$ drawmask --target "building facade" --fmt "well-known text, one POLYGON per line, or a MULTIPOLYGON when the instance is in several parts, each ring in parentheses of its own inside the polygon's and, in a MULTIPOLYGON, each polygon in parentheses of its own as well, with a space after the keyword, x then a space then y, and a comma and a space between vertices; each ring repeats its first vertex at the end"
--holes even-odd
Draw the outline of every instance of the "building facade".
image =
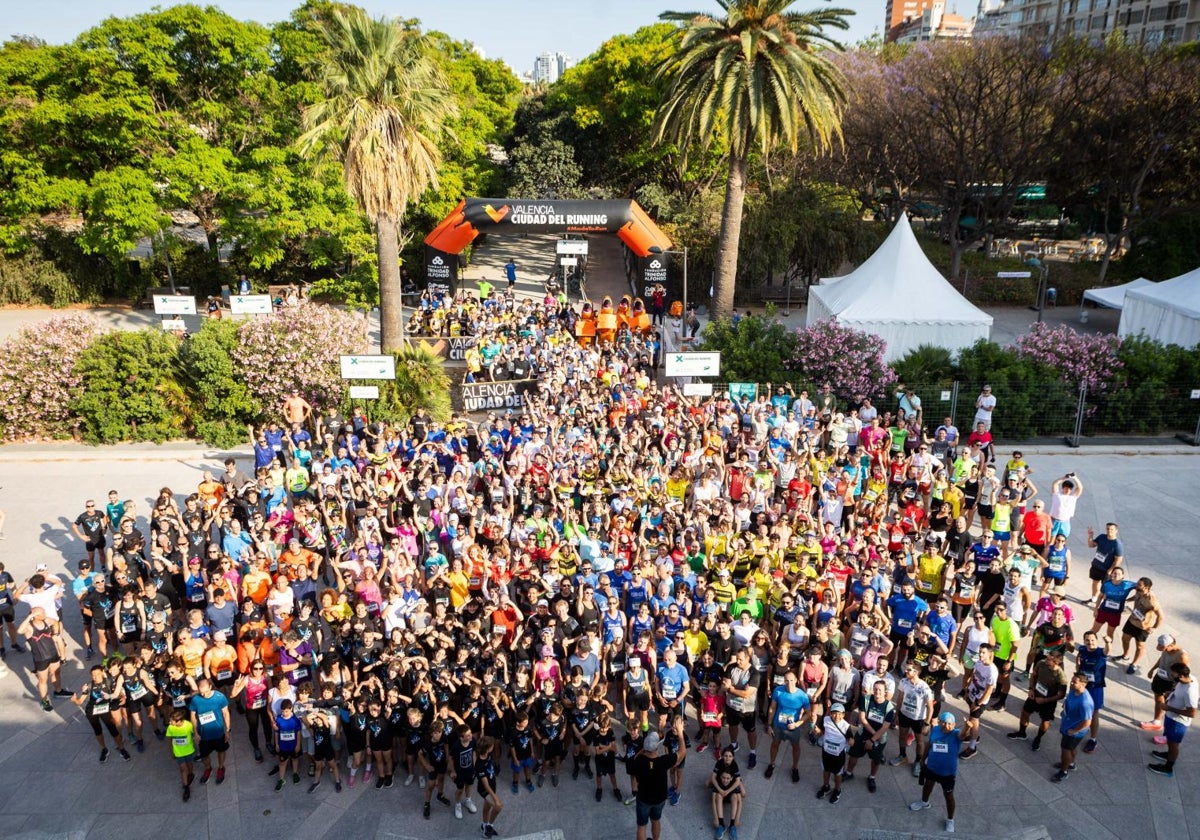
POLYGON ((1104 38, 1116 31, 1123 32, 1130 42, 1153 45, 1178 44, 1200 39, 1200 0, 1010 0, 996 8, 980 9, 975 28, 976 35, 1002 34, 1052 38, 1073 37, 1104 38))

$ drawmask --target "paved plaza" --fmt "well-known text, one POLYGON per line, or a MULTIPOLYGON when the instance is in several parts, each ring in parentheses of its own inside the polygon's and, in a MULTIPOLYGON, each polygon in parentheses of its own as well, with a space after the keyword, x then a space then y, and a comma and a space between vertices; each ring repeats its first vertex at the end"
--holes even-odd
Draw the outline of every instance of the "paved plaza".
MULTIPOLYGON (((417 786, 379 790, 361 785, 336 794, 328 781, 310 796, 305 782, 275 794, 268 764, 254 763, 241 720, 235 716, 230 776, 224 785, 197 786, 192 802, 180 802, 177 777, 167 747, 151 738, 144 753, 98 765, 96 746, 81 712, 63 700, 48 714, 33 701, 27 655, 9 655, 10 672, 0 683, 0 837, 17 838, 86 837, 149 838, 446 838, 478 836, 478 823, 436 804, 431 822, 422 820, 417 786)), ((1144 768, 1153 745, 1133 723, 1150 712, 1149 682, 1112 668, 1099 746, 1061 786, 1049 782, 1057 737, 1038 753, 1002 737, 1015 723, 1012 713, 986 715, 980 757, 959 767, 957 827, 961 836, 1013 837, 1026 828, 1043 827, 1052 838, 1200 837, 1200 739, 1186 740, 1174 780, 1151 775, 1144 768)), ((1127 545, 1127 560, 1134 573, 1150 575, 1167 612, 1167 627, 1192 651, 1200 650, 1200 589, 1195 579, 1200 542, 1193 501, 1200 493, 1200 456, 1182 445, 1138 452, 1043 449, 1030 457, 1039 487, 1070 470, 1086 482, 1071 543, 1077 562, 1086 562, 1085 526, 1115 518, 1127 545)), ((64 577, 81 552, 68 527, 88 496, 102 497, 112 487, 137 500, 143 515, 160 486, 169 486, 181 496, 195 488, 203 468, 218 465, 221 453, 188 445, 103 448, 18 446, 0 448, 4 475, 0 504, 9 517, 0 556, 20 581, 40 562, 64 577)), ((816 800, 818 751, 805 745, 798 786, 783 771, 767 782, 760 767, 745 774, 749 791, 742 838, 856 838, 866 829, 938 834, 943 823, 937 793, 932 810, 913 815, 904 807, 917 793, 907 767, 881 769, 876 795, 855 779, 838 805, 816 800)), ((503 836, 627 838, 634 836, 634 811, 611 801, 593 802, 592 783, 564 776, 561 786, 510 796, 506 776, 500 788, 506 807, 497 824, 503 836)), ((711 821, 703 784, 711 768, 711 753, 689 755, 682 801, 663 818, 665 840, 711 837, 711 821)), ((82 683, 77 610, 66 608, 72 660, 63 672, 66 686, 76 688, 82 683)), ((1083 594, 1087 576, 1077 573, 1069 586, 1072 596, 1083 594)), ((1008 706, 1015 711, 1024 696, 1018 683, 1008 706)), ((1075 619, 1077 634, 1090 623, 1090 618, 1075 619)))

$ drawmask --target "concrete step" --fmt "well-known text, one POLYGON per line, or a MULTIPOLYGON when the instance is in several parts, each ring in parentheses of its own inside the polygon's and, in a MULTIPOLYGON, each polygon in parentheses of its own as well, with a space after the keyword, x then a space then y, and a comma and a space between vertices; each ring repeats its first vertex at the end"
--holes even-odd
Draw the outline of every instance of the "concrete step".
MULTIPOLYGON (((947 836, 945 833, 933 833, 901 831, 885 829, 862 829, 858 835, 858 840, 941 840, 947 836)), ((1048 830, 1042 826, 1036 826, 1014 833, 999 835, 984 835, 955 833, 954 837, 960 840, 1051 840, 1051 836, 1048 830)))

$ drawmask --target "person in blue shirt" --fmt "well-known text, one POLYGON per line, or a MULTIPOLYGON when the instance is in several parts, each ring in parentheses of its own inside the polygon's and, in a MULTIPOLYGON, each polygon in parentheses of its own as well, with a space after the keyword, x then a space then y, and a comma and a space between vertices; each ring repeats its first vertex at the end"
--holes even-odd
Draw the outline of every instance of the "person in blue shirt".
POLYGON ((935 636, 939 638, 948 648, 952 646, 952 641, 955 637, 958 629, 958 625, 951 613, 949 601, 944 596, 935 602, 934 609, 926 614, 925 622, 935 636))
POLYGON ((1097 632, 1089 631, 1083 635, 1083 644, 1077 647, 1077 674, 1082 674, 1087 680, 1087 689, 1092 699, 1094 707, 1089 738, 1083 749, 1084 753, 1092 753, 1096 749, 1100 721, 1099 714, 1104 705, 1104 689, 1106 682, 1106 672, 1108 656, 1108 642, 1101 648, 1097 632))
POLYGON ((686 710, 686 700, 690 687, 690 677, 687 668, 678 663, 676 651, 669 646, 662 654, 663 660, 657 670, 657 692, 659 718, 659 730, 664 730, 668 723, 668 719, 684 715, 686 710))
POLYGON ((1092 632, 1099 632, 1102 625, 1107 625, 1106 637, 1110 645, 1114 640, 1115 630, 1120 624, 1127 600, 1136 588, 1136 582, 1125 579, 1125 570, 1121 565, 1110 570, 1108 578, 1102 585, 1100 597, 1095 610, 1092 632))
POLYGON ((772 723, 772 741, 769 754, 769 762, 764 775, 768 780, 773 774, 780 744, 786 742, 790 744, 792 762, 791 777, 794 784, 799 782, 800 743, 804 727, 810 713, 811 703, 806 692, 798 686, 798 679, 795 671, 790 669, 784 674, 784 684, 775 687, 772 692, 768 717, 772 723))
POLYGON ((889 597, 886 602, 892 622, 890 639, 895 646, 894 655, 897 667, 901 669, 909 651, 910 637, 928 610, 927 602, 915 595, 915 586, 911 580, 905 580, 900 587, 900 592, 889 597))
POLYGON ((931 808, 930 799, 935 785, 941 785, 948 815, 944 826, 947 832, 953 832, 956 806, 954 792, 960 750, 963 740, 963 731, 956 729, 955 714, 943 711, 938 718, 938 724, 931 733, 921 776, 922 784, 921 799, 911 803, 909 807, 913 812, 931 808))
POLYGON ((1051 778, 1053 782, 1062 782, 1075 767, 1075 760, 1078 749, 1090 727, 1096 710, 1093 699, 1088 689, 1088 679, 1082 671, 1078 671, 1071 677, 1070 686, 1064 700, 1060 726, 1061 742, 1060 746, 1061 756, 1058 772, 1051 778))
POLYGON ((199 738, 199 751, 204 768, 200 781, 205 784, 212 774, 211 755, 214 751, 218 754, 217 784, 221 784, 225 778, 225 754, 229 746, 230 716, 228 699, 222 694, 213 690, 212 680, 202 677, 198 682, 198 693, 193 696, 189 704, 193 726, 199 738))

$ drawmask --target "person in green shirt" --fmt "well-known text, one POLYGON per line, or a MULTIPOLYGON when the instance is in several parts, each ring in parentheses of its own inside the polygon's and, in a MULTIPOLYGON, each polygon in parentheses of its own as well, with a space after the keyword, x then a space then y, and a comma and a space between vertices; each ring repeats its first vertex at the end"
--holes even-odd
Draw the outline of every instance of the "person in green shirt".
POLYGON ((1011 685, 1011 677, 1017 644, 1022 635, 1020 622, 1009 616, 1007 605, 1002 601, 995 607, 995 613, 990 623, 990 628, 995 638, 994 661, 998 671, 997 683, 991 708, 995 710, 1003 710, 1011 685))
POLYGON ((180 773, 183 801, 189 801, 191 794, 190 786, 194 778, 193 766, 196 749, 194 728, 185 709, 177 708, 172 711, 169 724, 166 729, 166 739, 170 745, 180 773))

